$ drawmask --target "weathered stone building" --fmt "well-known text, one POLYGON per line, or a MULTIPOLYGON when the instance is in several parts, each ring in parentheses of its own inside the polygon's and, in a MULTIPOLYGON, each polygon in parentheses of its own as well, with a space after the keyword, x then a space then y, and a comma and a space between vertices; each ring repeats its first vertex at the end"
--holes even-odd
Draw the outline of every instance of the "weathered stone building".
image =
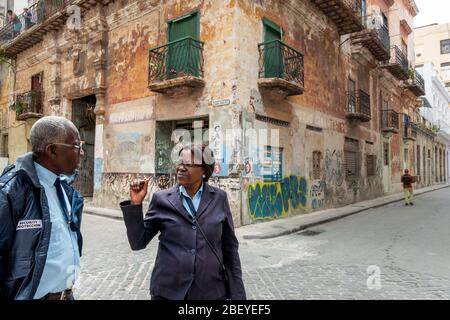
MULTIPOLYGON (((288 215, 344 205, 401 190, 400 176, 404 168, 415 168, 415 141, 420 135, 412 121, 418 97, 423 94, 423 83, 412 68, 413 58, 412 18, 418 13, 413 1, 295 0, 225 0, 111 1, 76 0, 52 2, 52 6, 39 7, 41 1, 35 4, 36 24, 6 42, 3 53, 13 59, 16 71, 10 81, 10 98, 14 105, 13 123, 24 123, 27 129, 41 114, 58 114, 72 119, 80 129, 86 152, 77 187, 98 206, 117 207, 118 202, 127 198, 129 181, 134 177, 151 177, 151 192, 170 186, 175 180, 173 165, 170 160, 172 149, 189 138, 210 143, 216 155, 216 172, 211 182, 228 191, 236 225, 284 217, 288 215), (78 5, 82 18, 78 29, 76 8, 64 9, 70 4, 78 5), (173 132, 176 128, 186 134, 182 140, 173 132)), ((10 138, 10 162, 27 148, 27 133, 11 130, 10 138)))

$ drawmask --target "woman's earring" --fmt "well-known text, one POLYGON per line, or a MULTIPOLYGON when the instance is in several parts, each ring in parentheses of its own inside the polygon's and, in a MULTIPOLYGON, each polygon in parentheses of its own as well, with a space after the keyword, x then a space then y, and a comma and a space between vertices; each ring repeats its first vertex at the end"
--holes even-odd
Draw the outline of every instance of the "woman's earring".
POLYGON ((203 178, 206 178, 206 175, 203 175, 203 178))

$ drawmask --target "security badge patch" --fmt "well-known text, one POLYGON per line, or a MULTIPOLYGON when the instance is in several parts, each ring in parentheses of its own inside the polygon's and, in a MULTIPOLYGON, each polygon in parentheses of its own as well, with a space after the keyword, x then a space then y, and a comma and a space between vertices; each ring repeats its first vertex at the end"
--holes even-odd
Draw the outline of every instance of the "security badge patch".
POLYGON ((42 228, 42 220, 22 220, 18 222, 18 224, 16 230, 21 230, 34 229, 38 229, 42 228))

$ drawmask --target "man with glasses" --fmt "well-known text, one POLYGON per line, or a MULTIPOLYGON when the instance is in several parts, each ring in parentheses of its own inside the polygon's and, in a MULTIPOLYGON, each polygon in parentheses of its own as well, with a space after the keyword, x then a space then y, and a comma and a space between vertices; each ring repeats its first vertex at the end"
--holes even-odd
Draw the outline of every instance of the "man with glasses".
POLYGON ((23 300, 37 299, 44 300, 73 300, 72 288, 78 275, 82 245, 82 237, 80 231, 83 197, 66 182, 76 173, 83 151, 78 130, 72 122, 62 117, 43 117, 33 125, 30 134, 32 151, 18 158, 15 164, 8 166, 0 177, 0 298, 23 300))

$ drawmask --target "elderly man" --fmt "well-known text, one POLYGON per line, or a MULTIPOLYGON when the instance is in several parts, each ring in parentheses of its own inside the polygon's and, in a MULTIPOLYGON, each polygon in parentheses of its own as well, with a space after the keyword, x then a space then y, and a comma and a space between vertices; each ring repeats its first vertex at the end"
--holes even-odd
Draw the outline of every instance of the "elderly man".
POLYGON ((82 245, 80 229, 83 197, 66 183, 75 174, 80 162, 80 157, 83 153, 79 133, 74 124, 65 118, 52 116, 40 119, 33 126, 30 133, 32 152, 19 157, 16 163, 6 168, 0 178, 0 297, 4 299, 26 300, 30 299, 53 300, 73 300, 72 288, 78 274, 82 245))

